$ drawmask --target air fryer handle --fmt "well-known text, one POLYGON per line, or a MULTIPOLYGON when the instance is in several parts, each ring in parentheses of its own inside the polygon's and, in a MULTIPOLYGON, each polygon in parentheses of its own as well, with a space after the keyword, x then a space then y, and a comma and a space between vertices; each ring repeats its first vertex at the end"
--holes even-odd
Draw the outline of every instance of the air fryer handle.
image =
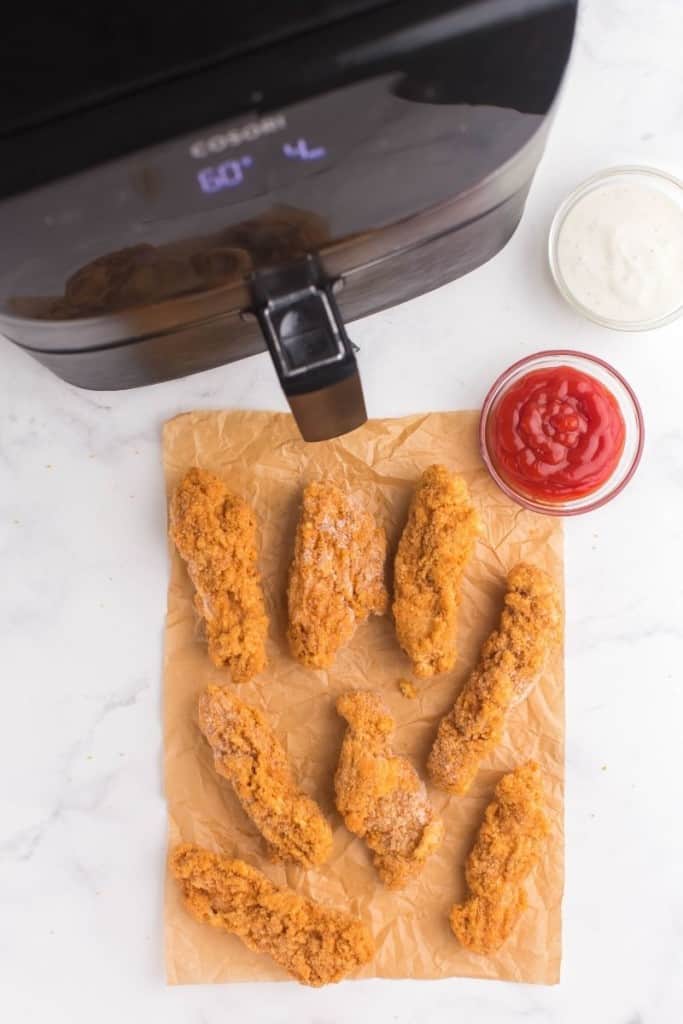
POLYGON ((366 421, 367 415, 355 356, 333 293, 333 283, 325 274, 316 258, 309 255, 304 261, 273 269, 254 272, 251 281, 253 309, 265 338, 281 384, 303 437, 307 441, 325 440, 353 430, 366 421))

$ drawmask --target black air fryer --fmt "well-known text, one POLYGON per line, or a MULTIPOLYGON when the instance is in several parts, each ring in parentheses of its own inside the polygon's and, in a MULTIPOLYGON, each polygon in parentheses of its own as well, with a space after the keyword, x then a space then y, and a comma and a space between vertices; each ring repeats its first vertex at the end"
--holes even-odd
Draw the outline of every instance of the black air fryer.
POLYGON ((354 352, 345 323, 444 284, 484 263, 504 246, 519 221, 569 55, 577 0, 465 0, 280 2, 247 5, 200 3, 194 11, 169 5, 162 21, 133 4, 83 5, 71 19, 56 10, 49 24, 29 10, 24 21, 3 28, 0 117, 0 331, 68 382, 90 389, 128 389, 216 367, 267 348, 304 438, 319 441, 362 424, 366 415, 354 352))

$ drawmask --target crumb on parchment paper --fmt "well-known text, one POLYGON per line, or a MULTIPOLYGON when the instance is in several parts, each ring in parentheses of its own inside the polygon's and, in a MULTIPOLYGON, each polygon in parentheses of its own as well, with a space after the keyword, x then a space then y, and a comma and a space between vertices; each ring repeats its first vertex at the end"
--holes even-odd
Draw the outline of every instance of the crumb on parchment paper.
POLYGON ((398 686, 403 696, 408 699, 416 699, 417 695, 417 691, 413 682, 406 678, 402 678, 398 680, 398 686))

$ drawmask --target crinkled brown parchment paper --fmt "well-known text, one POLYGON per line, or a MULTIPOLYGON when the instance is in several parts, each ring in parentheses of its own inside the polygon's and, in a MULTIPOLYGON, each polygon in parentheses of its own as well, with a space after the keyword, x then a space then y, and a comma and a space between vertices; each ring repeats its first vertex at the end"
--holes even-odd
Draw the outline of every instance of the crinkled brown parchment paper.
MULTIPOLYGON (((191 586, 180 558, 172 550, 165 651, 164 690, 165 779, 171 845, 189 840, 246 860, 265 871, 270 878, 325 903, 354 912, 370 925, 377 944, 376 957, 360 976, 394 978, 487 977, 546 983, 558 982, 561 953, 561 904, 563 884, 563 775, 564 717, 562 652, 557 651, 530 699, 512 713, 505 741, 482 770, 466 798, 451 797, 431 788, 432 799, 446 821, 446 839, 419 879, 402 892, 390 893, 380 884, 364 843, 347 833, 334 807, 333 778, 344 725, 333 709, 336 696, 349 687, 380 689, 397 723, 394 749, 409 756, 422 774, 438 718, 451 705, 500 609, 505 572, 521 558, 547 568, 562 586, 562 534, 560 521, 526 512, 508 501, 491 481, 478 455, 475 412, 461 412, 372 421, 348 436, 321 444, 304 444, 289 415, 252 412, 196 412, 172 420, 164 427, 164 465, 169 493, 192 464, 214 470, 255 508, 262 530, 262 567, 270 616, 269 668, 254 682, 239 687, 239 697, 264 709, 285 745, 303 787, 316 798, 335 829, 332 860, 317 871, 269 863, 263 844, 226 782, 214 774, 210 753, 196 726, 196 699, 208 682, 231 685, 228 674, 211 666, 193 611, 191 586), (390 617, 375 618, 359 629, 330 672, 307 670, 290 659, 285 642, 285 589, 301 487, 310 480, 325 476, 361 493, 386 524, 392 555, 405 518, 409 499, 420 471, 435 461, 465 475, 483 520, 483 535, 466 576, 459 622, 459 660, 453 673, 415 683, 419 698, 409 701, 398 691, 398 679, 410 676, 409 665, 397 645, 390 617), (499 776, 530 757, 538 759, 545 773, 552 832, 546 855, 528 883, 529 907, 509 942, 497 956, 483 957, 463 951, 448 927, 448 911, 464 894, 464 861, 499 776)), ((193 921, 184 910, 176 882, 168 879, 165 898, 165 938, 169 983, 202 983, 285 978, 269 958, 248 951, 237 938, 193 921)))

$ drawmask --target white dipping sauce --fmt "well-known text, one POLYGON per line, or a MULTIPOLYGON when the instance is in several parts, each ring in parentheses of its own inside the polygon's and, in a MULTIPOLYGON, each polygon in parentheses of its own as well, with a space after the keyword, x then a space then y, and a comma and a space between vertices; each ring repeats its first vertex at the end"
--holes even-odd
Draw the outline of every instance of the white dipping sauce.
POLYGON ((683 304, 683 205, 652 184, 612 182, 599 186, 581 196, 567 214, 560 228, 557 243, 557 264, 567 289, 578 303, 601 318, 623 324, 656 321, 672 313, 683 304))

